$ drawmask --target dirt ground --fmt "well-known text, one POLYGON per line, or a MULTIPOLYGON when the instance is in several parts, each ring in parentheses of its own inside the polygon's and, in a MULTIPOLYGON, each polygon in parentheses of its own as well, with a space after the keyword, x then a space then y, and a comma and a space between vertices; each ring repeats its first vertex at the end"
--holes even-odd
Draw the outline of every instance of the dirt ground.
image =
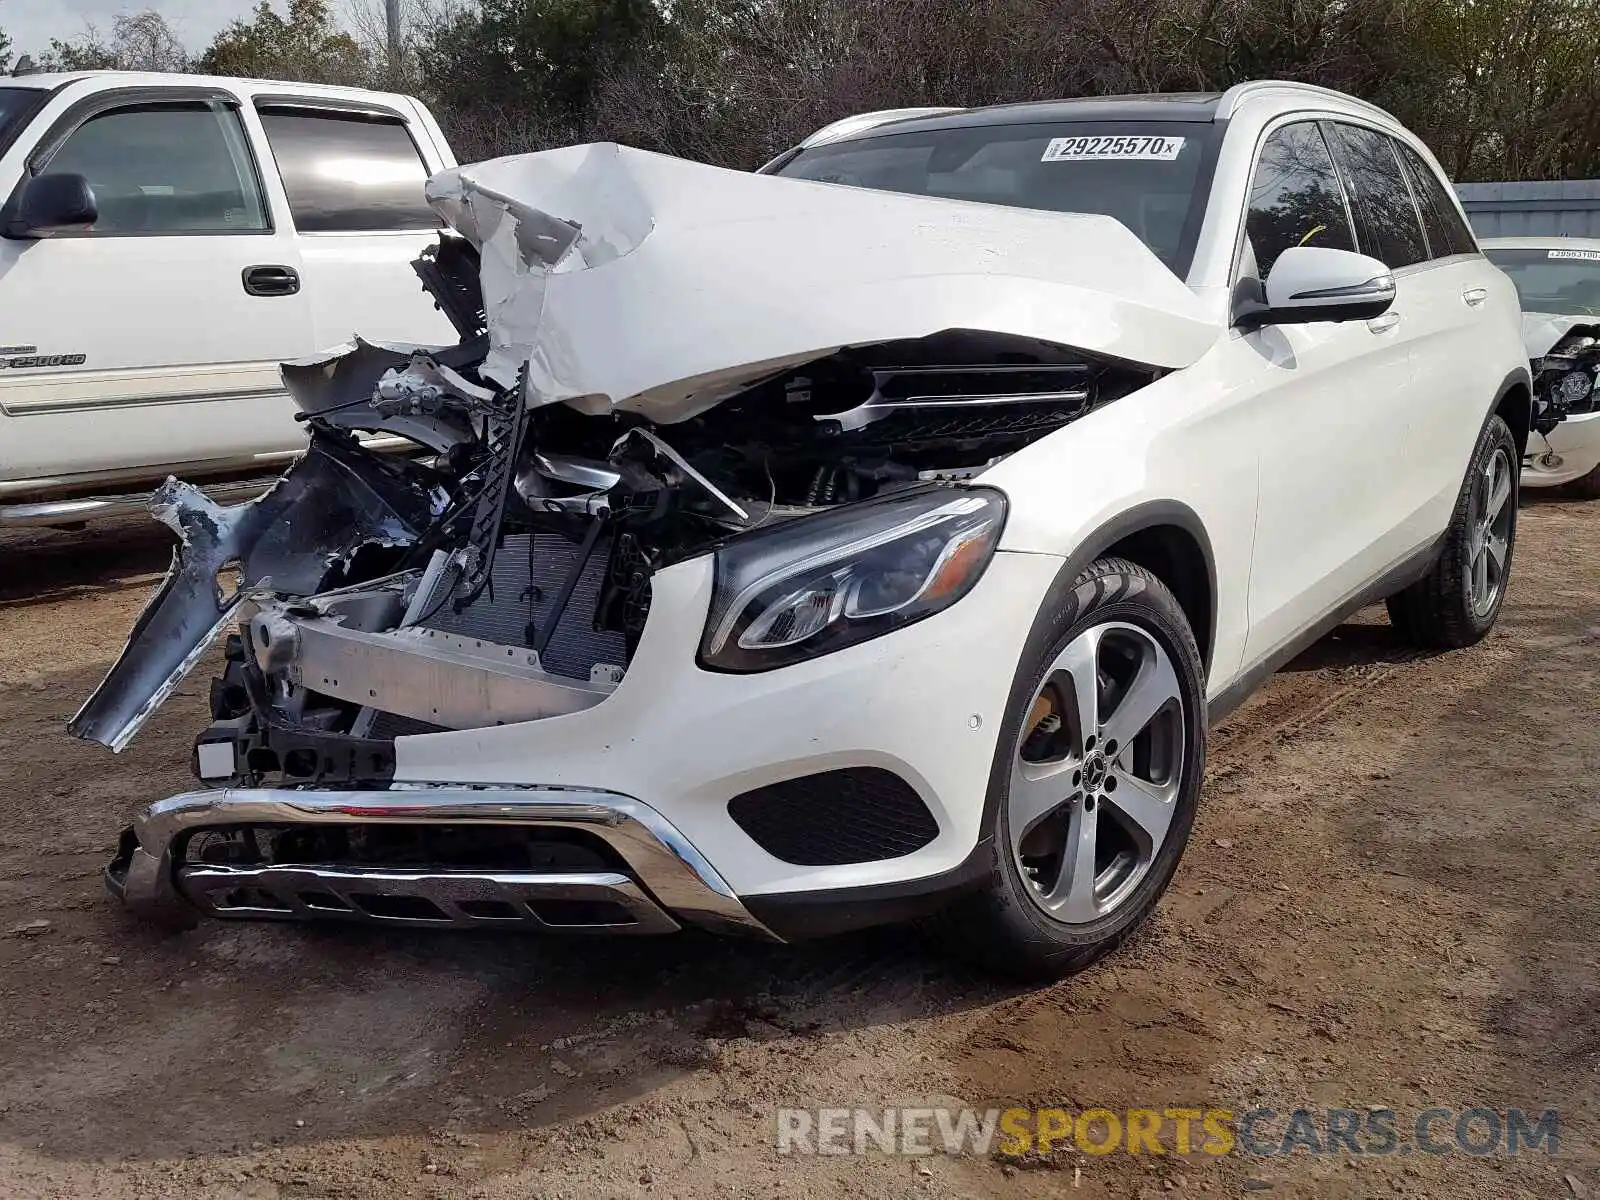
POLYGON ((964 975, 911 933, 893 930, 791 949, 684 936, 651 940, 551 940, 219 924, 173 939, 143 931, 105 898, 98 875, 119 830, 140 803, 192 786, 185 768, 208 674, 199 670, 122 757, 70 739, 62 726, 110 661, 167 557, 162 531, 144 523, 0 538, 0 1197, 500 1198, 681 1196, 1002 1197, 1166 1195, 1600 1197, 1600 720, 1600 506, 1546 500, 1526 507, 1511 596, 1499 632, 1475 650, 1429 659, 1405 651, 1374 612, 1315 647, 1216 732, 1200 824, 1173 888, 1147 930, 1105 964, 1061 985, 1031 993, 964 975), (777 1109, 787 1106, 1008 1105, 1397 1110, 1401 1121, 1427 1107, 1560 1108, 1558 1155, 1090 1156, 780 1157, 774 1148, 777 1109))

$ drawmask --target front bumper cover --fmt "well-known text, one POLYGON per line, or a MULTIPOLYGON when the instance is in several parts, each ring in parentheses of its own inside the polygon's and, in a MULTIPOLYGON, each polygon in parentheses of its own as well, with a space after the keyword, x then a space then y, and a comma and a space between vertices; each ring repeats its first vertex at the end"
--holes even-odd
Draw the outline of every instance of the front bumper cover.
POLYGON ((1585 476, 1600 465, 1600 412, 1569 415, 1542 440, 1536 436, 1531 441, 1522 474, 1522 486, 1541 487, 1555 487, 1585 476))
POLYGON ((411 927, 592 929, 608 932, 671 932, 684 924, 777 940, 747 909, 706 859, 664 818, 644 802, 613 793, 557 788, 425 788, 374 791, 230 789, 182 794, 150 805, 126 832, 104 876, 109 891, 135 914, 167 927, 192 927, 200 916, 293 920, 335 919, 411 927), (193 832, 251 826, 385 824, 528 826, 550 830, 578 830, 601 840, 627 868, 616 871, 399 870, 332 863, 231 867, 183 862, 184 843, 193 832), (627 914, 624 920, 566 920, 549 916, 576 902, 627 914))

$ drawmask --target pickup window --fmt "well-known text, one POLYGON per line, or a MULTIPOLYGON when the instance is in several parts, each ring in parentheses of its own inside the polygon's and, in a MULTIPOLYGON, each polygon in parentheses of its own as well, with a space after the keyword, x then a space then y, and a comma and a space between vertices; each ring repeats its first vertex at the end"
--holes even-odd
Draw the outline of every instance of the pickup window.
POLYGON ((294 223, 301 233, 399 231, 437 228, 441 221, 425 201, 424 188, 429 172, 403 121, 374 114, 263 107, 259 112, 287 194, 294 223))
POLYGON ((98 202, 99 218, 92 232, 97 236, 166 234, 170 235, 266 231, 269 227, 266 206, 237 111, 204 101, 136 105, 119 108, 95 116, 77 128, 50 159, 47 170, 52 173, 78 173, 87 178, 98 202))
POLYGON ((41 96, 48 94, 39 90, 19 88, 0 88, 0 149, 6 145, 18 126, 38 106, 41 96))

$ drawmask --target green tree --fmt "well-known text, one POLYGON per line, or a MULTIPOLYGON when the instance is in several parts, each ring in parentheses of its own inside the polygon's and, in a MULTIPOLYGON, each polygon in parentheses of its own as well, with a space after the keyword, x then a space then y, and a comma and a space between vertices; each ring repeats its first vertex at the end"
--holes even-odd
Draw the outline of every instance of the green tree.
POLYGON ((12 67, 13 48, 11 39, 4 30, 0 28, 0 73, 5 73, 10 71, 12 67))
POLYGON ((199 60, 200 69, 206 73, 257 78, 277 78, 307 82, 364 85, 370 81, 372 65, 359 43, 336 24, 327 0, 288 0, 287 16, 278 14, 270 0, 259 0, 250 19, 238 19, 220 31, 199 60))
POLYGON ((41 66, 49 70, 75 71, 108 69, 165 72, 182 72, 191 69, 187 51, 165 20, 153 8, 115 17, 109 39, 104 37, 96 26, 86 23, 83 33, 73 39, 52 39, 49 51, 41 56, 41 66))
POLYGON ((467 154, 494 142, 520 146, 581 136, 592 107, 596 86, 606 70, 628 56, 662 27, 662 10, 651 0, 482 0, 479 5, 446 10, 424 34, 420 57, 426 90, 452 122, 452 135, 461 134, 467 154))

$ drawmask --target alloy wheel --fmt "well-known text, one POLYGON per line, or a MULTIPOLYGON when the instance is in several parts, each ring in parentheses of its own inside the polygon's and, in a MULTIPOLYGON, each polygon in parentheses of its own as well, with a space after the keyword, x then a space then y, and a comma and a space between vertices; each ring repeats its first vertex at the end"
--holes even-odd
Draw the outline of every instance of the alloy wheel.
POLYGON ((1475 616, 1482 618, 1492 611, 1504 586, 1514 510, 1511 504, 1512 484, 1510 455, 1500 446, 1475 480, 1469 511, 1468 552, 1468 581, 1470 600, 1475 616))
POLYGON ((1033 903, 1052 919, 1068 924, 1086 924, 1108 916, 1138 888, 1165 842, 1181 787, 1186 746, 1183 688, 1170 654, 1149 632, 1132 624, 1109 622, 1089 628, 1071 641, 1051 665, 1033 702, 1019 740, 1008 798, 1010 849, 1033 903))

